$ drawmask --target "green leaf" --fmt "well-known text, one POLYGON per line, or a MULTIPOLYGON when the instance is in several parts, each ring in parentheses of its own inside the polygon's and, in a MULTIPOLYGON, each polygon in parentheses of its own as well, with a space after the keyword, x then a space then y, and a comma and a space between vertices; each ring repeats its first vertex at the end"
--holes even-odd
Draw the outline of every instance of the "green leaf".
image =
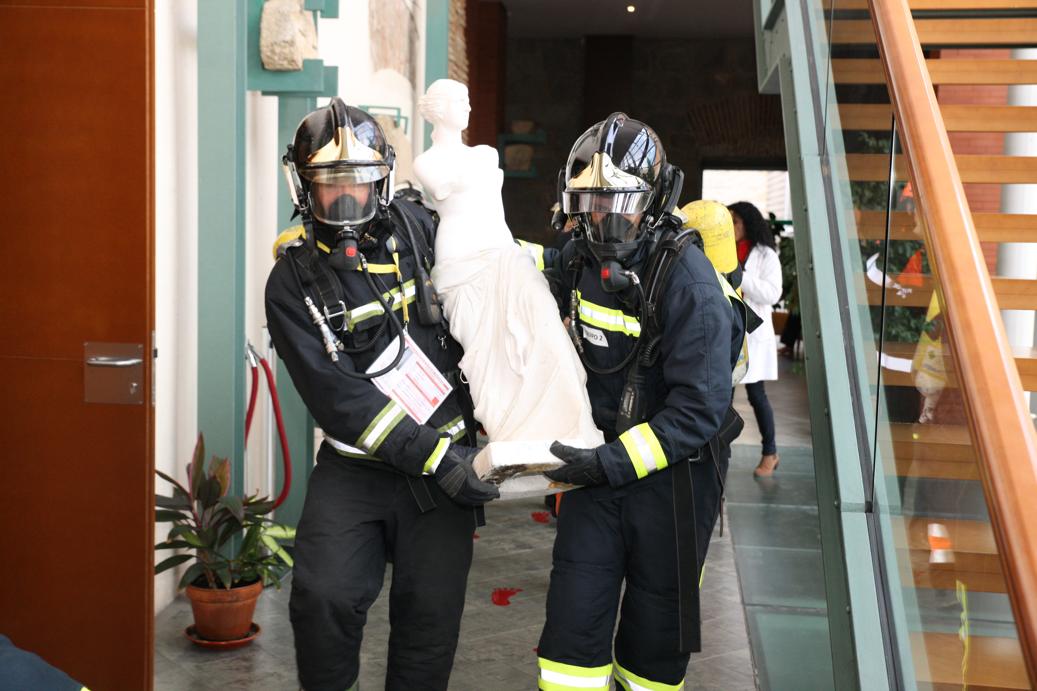
POLYGON ((229 565, 220 567, 216 572, 224 588, 229 589, 233 586, 233 579, 229 565))
POLYGON ((155 495, 156 506, 169 509, 190 511, 190 502, 186 494, 182 495, 175 495, 172 497, 161 495, 155 495))
POLYGON ((193 547, 198 548, 207 548, 208 546, 194 531, 190 526, 177 526, 170 532, 170 536, 174 537, 178 536, 181 537, 193 547))
POLYGON ((181 554, 179 555, 174 555, 164 560, 155 566, 155 573, 156 575, 194 558, 194 555, 188 554, 181 554))
POLYGON ((174 487, 174 495, 182 494, 185 496, 189 496, 186 488, 174 478, 161 471, 156 469, 155 471, 158 476, 169 483, 174 487))
POLYGON ((200 483, 196 497, 204 509, 207 509, 215 506, 221 495, 221 488, 219 480, 215 478, 206 478, 200 483))
POLYGON ((204 437, 200 433, 194 451, 191 463, 189 467, 189 478, 192 499, 197 498, 201 484, 204 478, 204 437))
POLYGON ((203 564, 199 562, 197 562, 189 567, 182 577, 178 585, 178 588, 184 588, 192 583, 197 578, 205 573, 205 568, 203 564))
POLYGON ((274 501, 258 501, 245 505, 245 509, 249 514, 256 515, 265 515, 274 509, 274 501))
POLYGON ((209 472, 209 477, 217 480, 219 484, 219 496, 221 497, 227 494, 230 487, 230 475, 231 471, 229 459, 215 457, 210 461, 209 472))
POLYGON ((179 511, 157 509, 155 515, 155 520, 158 522, 167 522, 172 521, 187 520, 189 517, 179 511))
POLYGON ((219 500, 219 505, 224 507, 240 522, 244 522, 245 516, 243 504, 240 497, 231 495, 221 496, 219 500))
POLYGON ((184 540, 166 540, 168 541, 161 542, 155 545, 155 550, 172 549, 191 548, 190 544, 184 540))
POLYGON ((250 558, 255 552, 259 544, 262 531, 262 526, 258 525, 252 525, 248 530, 242 543, 240 554, 242 558, 250 558))

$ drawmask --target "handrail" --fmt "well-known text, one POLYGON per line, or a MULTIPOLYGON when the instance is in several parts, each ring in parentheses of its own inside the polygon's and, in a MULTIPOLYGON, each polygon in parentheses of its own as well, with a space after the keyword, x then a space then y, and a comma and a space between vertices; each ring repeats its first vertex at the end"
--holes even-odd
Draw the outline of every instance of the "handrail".
POLYGON ((972 435, 978 451, 980 474, 987 498, 988 509, 1030 679, 1037 683, 1037 510, 1037 438, 1022 391, 1022 387, 968 205, 907 0, 868 0, 898 127, 911 170, 915 196, 923 213, 927 243, 944 301, 950 339, 954 347, 972 435))

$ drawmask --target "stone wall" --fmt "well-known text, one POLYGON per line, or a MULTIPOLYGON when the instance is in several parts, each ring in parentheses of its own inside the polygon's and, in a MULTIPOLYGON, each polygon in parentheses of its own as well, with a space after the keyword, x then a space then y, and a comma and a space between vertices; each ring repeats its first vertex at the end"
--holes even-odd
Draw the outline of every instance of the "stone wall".
MULTIPOLYGON (((701 188, 701 172, 704 167, 785 168, 785 154, 780 97, 757 94, 754 43, 749 39, 740 40, 693 41, 633 39, 630 54, 629 84, 617 85, 616 90, 628 94, 624 109, 630 116, 644 121, 658 131, 670 160, 687 173, 681 203, 698 198, 701 188)), ((583 114, 585 102, 606 103, 599 95, 585 99, 585 84, 601 84, 600 72, 588 79, 584 40, 509 39, 507 66, 507 121, 530 118, 546 131, 547 143, 535 147, 534 162, 538 174, 535 179, 506 178, 504 189, 505 208, 515 236, 551 242, 552 234, 548 229, 549 207, 556 199, 557 174, 578 134, 610 113, 583 114)))
POLYGON ((588 124, 582 121, 584 55, 582 41, 578 39, 509 39, 506 62, 506 126, 514 120, 531 120, 546 133, 546 143, 534 146, 532 164, 538 173, 536 178, 505 178, 503 195, 506 217, 514 236, 540 242, 550 242, 552 234, 549 230, 550 208, 556 201, 556 184, 558 171, 565 162, 571 145, 588 124))
POLYGON ((449 12, 448 73, 449 78, 467 85, 469 81, 469 68, 466 35, 466 10, 467 0, 450 0, 449 12))

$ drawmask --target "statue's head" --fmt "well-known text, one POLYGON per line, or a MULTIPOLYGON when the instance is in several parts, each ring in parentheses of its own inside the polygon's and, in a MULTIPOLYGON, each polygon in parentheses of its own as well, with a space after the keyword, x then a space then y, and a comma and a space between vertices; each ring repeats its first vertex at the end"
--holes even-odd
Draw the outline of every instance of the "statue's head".
POLYGON ((470 107, 468 95, 468 88, 462 83, 448 79, 440 79, 432 83, 425 94, 419 98, 418 104, 420 115, 435 126, 442 125, 452 129, 463 130, 467 128, 469 120, 470 107))

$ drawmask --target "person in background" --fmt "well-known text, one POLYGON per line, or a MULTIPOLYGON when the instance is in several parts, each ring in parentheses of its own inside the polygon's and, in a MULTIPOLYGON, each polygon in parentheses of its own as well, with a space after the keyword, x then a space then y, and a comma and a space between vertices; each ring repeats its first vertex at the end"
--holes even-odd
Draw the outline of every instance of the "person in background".
POLYGON ((743 268, 741 290, 746 303, 764 322, 748 336, 748 370, 742 382, 754 411, 762 438, 762 457, 753 474, 758 477, 770 477, 779 464, 775 438, 775 428, 773 411, 765 392, 764 381, 778 379, 775 334, 771 318, 773 305, 782 297, 782 272, 774 237, 769 224, 753 204, 743 201, 728 206, 734 223, 739 261, 743 268))

